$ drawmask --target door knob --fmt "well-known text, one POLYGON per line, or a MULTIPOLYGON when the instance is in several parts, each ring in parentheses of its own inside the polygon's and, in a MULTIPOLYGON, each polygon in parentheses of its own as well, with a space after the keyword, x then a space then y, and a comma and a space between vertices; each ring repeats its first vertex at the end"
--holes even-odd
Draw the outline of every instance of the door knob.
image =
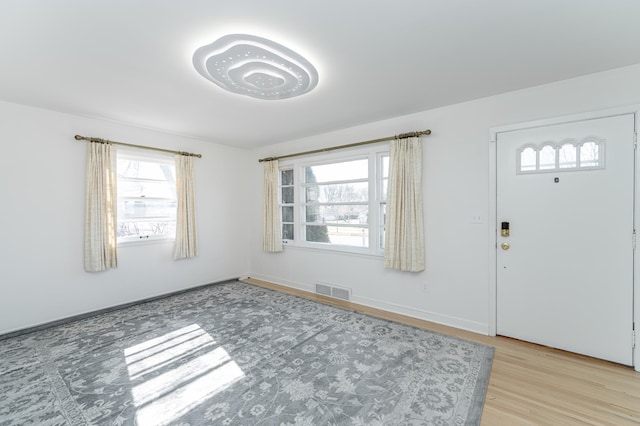
POLYGON ((509 250, 510 246, 510 244, 506 242, 504 242, 501 244, 501 248, 504 250, 509 250))

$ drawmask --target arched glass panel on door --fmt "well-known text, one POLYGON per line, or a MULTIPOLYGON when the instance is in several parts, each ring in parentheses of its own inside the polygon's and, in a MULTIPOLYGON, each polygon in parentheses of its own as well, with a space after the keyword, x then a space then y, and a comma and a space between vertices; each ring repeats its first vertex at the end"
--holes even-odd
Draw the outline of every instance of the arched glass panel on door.
POLYGON ((546 145, 539 151, 539 170, 550 170, 556 168, 556 149, 551 145, 546 145))
POLYGON ((600 145, 595 142, 584 142, 580 147, 580 167, 596 167, 600 166, 600 145))
POLYGON ((535 171, 537 168, 537 154, 536 150, 532 147, 528 147, 520 152, 520 172, 535 171))
POLYGON ((575 145, 571 143, 566 143, 560 147, 559 152, 559 168, 563 169, 566 168, 573 168, 577 167, 577 149, 575 145))

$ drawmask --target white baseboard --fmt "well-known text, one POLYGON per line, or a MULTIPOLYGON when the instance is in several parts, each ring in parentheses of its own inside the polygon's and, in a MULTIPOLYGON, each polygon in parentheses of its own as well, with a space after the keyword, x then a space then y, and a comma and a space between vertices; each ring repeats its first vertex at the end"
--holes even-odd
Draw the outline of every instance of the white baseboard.
POLYGON ((488 325, 481 323, 428 311, 426 311, 410 307, 361 296, 353 296, 351 301, 363 305, 384 310, 390 312, 404 315, 423 320, 485 335, 488 335, 488 325))
MULTIPOLYGON (((464 319, 418 309, 362 296, 352 295, 351 302, 365 306, 403 315, 427 321, 485 335, 488 335, 488 324, 471 321, 464 319)), ((314 286, 267 275, 257 274, 250 274, 251 278, 253 278, 295 289, 315 293, 314 286)))
POLYGON ((250 277, 256 279, 291 288, 305 291, 313 293, 315 292, 313 285, 310 284, 308 285, 297 282, 287 280, 276 277, 260 274, 250 274, 250 277))

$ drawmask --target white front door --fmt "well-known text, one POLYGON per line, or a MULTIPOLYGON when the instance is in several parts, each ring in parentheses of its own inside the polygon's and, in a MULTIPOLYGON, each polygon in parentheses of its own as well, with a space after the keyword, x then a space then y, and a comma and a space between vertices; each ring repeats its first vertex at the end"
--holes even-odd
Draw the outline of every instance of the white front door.
POLYGON ((500 133, 497 137, 497 330, 498 334, 632 366, 634 181, 634 114, 616 116, 500 133), (508 228, 509 236, 502 236, 502 227, 508 228))

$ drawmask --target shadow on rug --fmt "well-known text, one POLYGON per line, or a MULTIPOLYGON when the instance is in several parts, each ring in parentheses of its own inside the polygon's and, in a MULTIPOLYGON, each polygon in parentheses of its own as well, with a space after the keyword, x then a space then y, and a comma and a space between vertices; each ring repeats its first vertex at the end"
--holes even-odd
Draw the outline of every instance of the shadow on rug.
POLYGON ((479 425, 494 351, 491 347, 395 323, 246 284, 234 280, 6 340, 0 342, 0 425, 199 425, 479 425))

